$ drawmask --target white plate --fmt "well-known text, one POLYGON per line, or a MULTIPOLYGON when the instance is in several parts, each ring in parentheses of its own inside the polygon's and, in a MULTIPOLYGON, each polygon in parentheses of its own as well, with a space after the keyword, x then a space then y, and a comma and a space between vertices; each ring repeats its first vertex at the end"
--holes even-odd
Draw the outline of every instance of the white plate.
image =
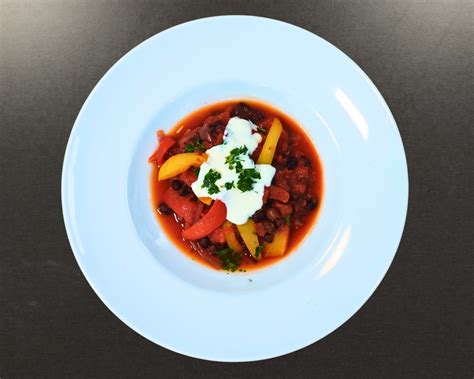
POLYGON ((72 130, 65 156, 62 180, 62 204, 67 233, 76 258, 85 276, 103 302, 124 322, 143 336, 164 347, 190 356, 217 361, 252 361, 278 356, 305 347, 330 333, 351 317, 374 291, 390 265, 400 240, 406 215, 408 196, 407 165, 400 136, 390 111, 374 85, 354 62, 328 42, 300 28, 278 21, 254 17, 228 16, 203 19, 183 24, 160 33, 140 44, 116 63, 99 82, 85 103, 72 130), (146 161, 156 144, 155 131, 160 128, 168 129, 184 116, 203 105, 216 101, 243 97, 262 99, 291 115, 309 132, 320 154, 324 168, 325 188, 320 215, 315 228, 298 250, 278 264, 259 271, 234 275, 211 270, 192 261, 174 247, 160 229, 151 208, 149 182, 150 166, 146 161))

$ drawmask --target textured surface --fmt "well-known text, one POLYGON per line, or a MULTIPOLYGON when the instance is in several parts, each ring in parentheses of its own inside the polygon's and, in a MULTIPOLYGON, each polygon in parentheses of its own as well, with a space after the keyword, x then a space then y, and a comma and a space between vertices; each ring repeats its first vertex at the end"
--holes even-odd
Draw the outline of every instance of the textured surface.
POLYGON ((158 376, 197 377, 416 377, 473 377, 472 338, 473 203, 473 44, 473 3, 466 1, 320 2, 302 1, 296 6, 287 2, 213 1, 99 2, 85 1, 51 2, 0 1, 0 306, 0 377, 5 378, 36 377, 154 377, 158 376), (299 25, 327 39, 354 59, 377 85, 397 121, 405 146, 410 174, 410 200, 407 223, 399 251, 385 279, 364 307, 349 321, 322 341, 290 355, 262 362, 239 364, 221 364, 186 358, 151 344, 121 323, 99 300, 83 277, 73 257, 64 231, 60 203, 60 175, 64 150, 74 119, 93 86, 114 62, 142 40, 173 25, 196 18, 224 14, 251 14, 276 18, 299 25))

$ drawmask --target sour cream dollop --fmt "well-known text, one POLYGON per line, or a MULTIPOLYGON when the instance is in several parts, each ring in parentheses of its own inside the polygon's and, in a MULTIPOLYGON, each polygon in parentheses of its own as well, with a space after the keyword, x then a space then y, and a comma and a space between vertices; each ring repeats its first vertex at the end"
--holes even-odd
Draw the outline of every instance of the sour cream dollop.
POLYGON ((237 117, 232 117, 225 128, 223 144, 214 146, 206 151, 208 158, 200 167, 198 178, 191 187, 197 197, 209 197, 213 199, 218 199, 225 203, 227 210, 227 220, 237 225, 244 224, 263 204, 264 187, 270 186, 276 170, 273 166, 266 164, 256 164, 250 156, 255 150, 262 139, 261 135, 254 132, 258 127, 251 122, 237 117), (229 164, 229 156, 235 155, 235 149, 246 150, 246 152, 238 155, 238 161, 241 165, 242 170, 253 169, 260 174, 260 178, 255 178, 251 189, 244 191, 238 188, 239 178, 243 178, 234 165, 229 164), (220 178, 212 182, 217 186, 209 192, 209 186, 205 185, 206 174, 208 182, 213 173, 216 178, 215 172, 219 174, 220 178), (211 175, 207 174, 212 170, 211 175))

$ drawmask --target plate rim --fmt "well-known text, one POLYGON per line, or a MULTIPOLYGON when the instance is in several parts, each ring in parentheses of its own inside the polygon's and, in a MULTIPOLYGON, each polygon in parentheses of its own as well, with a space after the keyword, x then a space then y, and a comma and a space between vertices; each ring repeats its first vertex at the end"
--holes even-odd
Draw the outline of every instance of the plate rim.
POLYGON ((402 240, 407 221, 410 195, 410 190, 408 164, 402 137, 396 121, 391 111, 379 90, 365 72, 350 56, 327 40, 316 34, 299 26, 278 19, 249 15, 223 15, 200 18, 184 22, 161 31, 147 38, 130 49, 107 69, 91 90, 77 115, 69 135, 63 159, 61 174, 61 200, 63 219, 69 243, 77 263, 88 283, 98 297, 120 321, 144 338, 155 344, 182 355, 214 362, 249 362, 270 359, 292 353, 307 347, 323 339, 332 334, 359 312, 376 290, 385 277, 394 260, 402 240), (198 354, 192 354, 180 350, 161 342, 157 343, 149 337, 131 322, 127 322, 127 317, 121 314, 115 308, 96 287, 93 280, 84 265, 78 253, 79 249, 71 222, 71 216, 67 208, 66 179, 71 151, 71 142, 76 134, 82 113, 93 98, 98 89, 109 75, 138 48, 148 43, 158 36, 192 24, 206 22, 212 19, 235 18, 256 19, 260 21, 281 23, 290 28, 296 28, 322 41, 333 49, 337 50, 351 66, 357 69, 362 78, 369 86, 391 122, 400 141, 401 152, 403 156, 403 163, 406 181, 406 199, 403 211, 403 221, 393 254, 385 270, 379 272, 377 282, 370 292, 366 294, 365 298, 349 317, 328 333, 321 337, 316 337, 309 343, 277 355, 264 356, 251 359, 230 359, 226 360, 209 358, 198 354))

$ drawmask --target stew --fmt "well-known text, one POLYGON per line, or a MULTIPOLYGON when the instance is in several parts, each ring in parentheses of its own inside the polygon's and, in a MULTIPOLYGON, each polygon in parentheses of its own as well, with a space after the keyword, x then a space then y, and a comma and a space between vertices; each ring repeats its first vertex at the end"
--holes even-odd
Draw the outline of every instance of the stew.
POLYGON ((309 232, 316 219, 323 195, 323 177, 321 162, 313 143, 299 124, 278 109, 258 101, 247 100, 219 102, 199 109, 182 120, 169 132, 158 131, 158 147, 148 160, 153 166, 151 178, 152 203, 161 226, 176 245, 193 259, 215 268, 230 271, 245 271, 266 266, 280 260, 294 250, 309 232))

